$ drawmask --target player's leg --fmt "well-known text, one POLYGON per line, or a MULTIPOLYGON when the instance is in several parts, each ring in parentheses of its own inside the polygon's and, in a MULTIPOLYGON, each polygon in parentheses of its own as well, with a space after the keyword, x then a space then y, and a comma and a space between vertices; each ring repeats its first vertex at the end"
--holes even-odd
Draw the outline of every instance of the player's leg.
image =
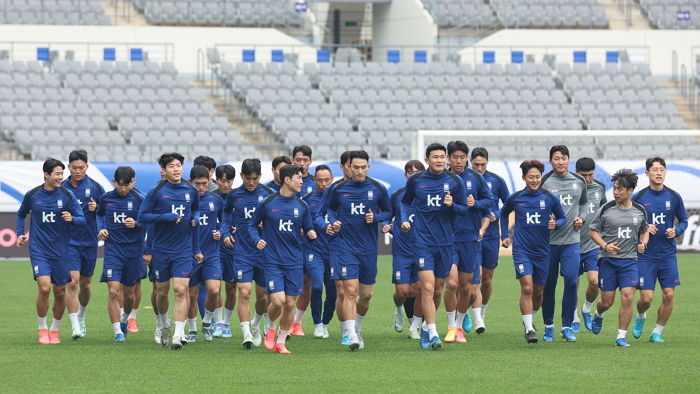
MULTIPOLYGON (((53 315, 53 320, 49 332, 49 339, 51 344, 60 344, 59 333, 59 328, 66 306, 66 285, 58 285, 54 283, 52 287, 54 298, 52 309, 53 315)), ((78 278, 74 278, 74 282, 78 282, 78 278)))
POLYGON ((456 316, 460 297, 465 297, 462 293, 463 288, 459 284, 459 274, 457 265, 455 263, 450 270, 449 275, 443 283, 444 283, 443 297, 447 320, 448 331, 445 337, 445 342, 454 342, 457 328, 457 318, 456 316))
POLYGON ((280 329, 274 349, 275 352, 286 354, 292 353, 286 347, 286 341, 294 319, 295 304, 297 303, 297 297, 303 292, 304 280, 304 271, 302 267, 294 268, 285 267, 282 271, 284 282, 284 302, 281 316, 280 317, 280 329))
POLYGON ((304 291, 297 299, 294 314, 293 322, 289 334, 293 336, 305 336, 302 324, 305 313, 311 301, 311 279, 309 275, 305 273, 303 287, 304 291))
POLYGON ((590 312, 593 304, 598 296, 599 291, 598 272, 598 262, 599 250, 595 249, 583 254, 581 257, 581 263, 582 271, 586 273, 587 277, 587 287, 585 293, 585 301, 581 308, 581 314, 584 320, 584 326, 590 331, 592 327, 592 317, 590 312))
POLYGON ((658 261, 658 270, 656 276, 662 289, 662 299, 658 311, 656 324, 652 333, 649 339, 650 342, 661 343, 665 342, 662 335, 665 327, 673 311, 675 291, 675 287, 680 285, 680 280, 679 276, 676 255, 670 258, 658 261))
MULTIPOLYGON (((435 283, 436 279, 432 270, 419 270, 418 274, 419 276, 421 288, 420 291, 421 295, 420 302, 423 319, 423 324, 421 336, 421 346, 424 348, 430 348, 430 339, 438 335, 436 325, 436 306, 434 301, 435 283)), ((414 305, 414 314, 415 312, 415 303, 414 305)))
POLYGON ((221 304, 220 288, 221 280, 217 279, 209 279, 205 281, 205 283, 207 290, 207 297, 205 300, 205 313, 202 322, 202 330, 203 336, 206 341, 212 341, 212 332, 211 328, 217 306, 221 304))
POLYGON ((172 277, 173 289, 175 296, 175 303, 173 313, 173 317, 175 328, 172 340, 172 350, 180 350, 182 339, 185 338, 185 321, 188 313, 189 299, 189 278, 185 277, 172 277))
POLYGON ((616 340, 616 344, 619 346, 629 346, 626 341, 626 334, 633 315, 632 308, 634 297, 635 287, 625 287, 620 289, 621 303, 619 313, 619 323, 618 332, 616 340))
POLYGON ((475 331, 477 334, 481 334, 485 332, 485 326, 482 314, 482 303, 480 286, 481 286, 482 251, 480 242, 471 242, 472 258, 472 263, 470 268, 472 269, 472 277, 470 283, 470 295, 469 306, 471 306, 474 313, 474 319, 475 331))
MULTIPOLYGON (((320 256, 313 255, 313 259, 314 261, 309 264, 307 270, 311 288, 310 291, 310 301, 312 318, 314 325, 314 338, 323 338, 324 334, 322 319, 323 307, 323 296, 324 276, 325 266, 320 256)), ((297 304, 299 304, 299 300, 305 295, 301 294, 297 300, 297 304)), ((298 316, 297 317, 295 313, 295 324, 298 316)))
POLYGON ((576 314, 577 292, 578 274, 580 266, 580 246, 579 243, 561 246, 562 249, 560 257, 560 273, 563 278, 564 285, 562 301, 562 310, 561 317, 562 325, 560 336, 568 342, 572 342, 577 341, 572 329, 574 315, 576 314))
POLYGON ((617 266, 609 260, 613 259, 603 258, 599 262, 600 301, 596 305, 596 310, 592 322, 592 331, 594 334, 598 334, 602 328, 604 313, 613 305, 615 298, 615 292, 618 288, 617 275, 617 266))
POLYGON ((466 272, 460 271, 458 274, 458 294, 456 316, 453 327, 448 327, 448 333, 445 337, 445 342, 466 342, 463 332, 465 331, 464 324, 468 311, 470 305, 472 288, 471 283, 473 274, 470 272, 466 272))
POLYGON ((493 290, 493 275, 498 263, 500 247, 500 243, 498 239, 491 240, 481 240, 482 252, 482 281, 481 285, 482 303, 482 318, 485 319, 487 309, 493 290))
POLYGON ((256 295, 255 310, 255 315, 251 322, 251 330, 253 337, 254 345, 258 347, 261 342, 261 337, 260 322, 263 321, 263 336, 269 327, 270 328, 276 329, 276 327, 270 327, 268 309, 268 296, 266 293, 266 288, 264 287, 264 281, 258 282, 256 279, 255 291, 256 295))
MULTIPOLYGON (((251 330, 250 313, 250 300, 252 289, 252 282, 242 282, 240 281, 236 283, 238 291, 238 314, 243 336, 243 347, 246 349, 251 349, 253 344, 253 339, 251 330)), ((259 346, 259 342, 258 344, 255 346, 259 346)))
POLYGON ((196 342, 197 336, 197 321, 198 301, 201 287, 198 279, 191 278, 189 283, 188 296, 189 297, 187 311, 186 342, 196 342))
POLYGON ((343 298, 343 316, 352 317, 345 321, 345 329, 349 338, 349 346, 352 351, 359 349, 359 339, 357 335, 355 324, 356 324, 357 306, 357 300, 359 289, 359 278, 354 278, 352 279, 346 279, 342 280, 344 297, 343 298))
POLYGON ((358 299, 356 309, 355 327, 360 343, 360 349, 364 349, 364 341, 362 336, 363 328, 363 322, 368 312, 373 294, 373 287, 376 282, 377 270, 377 255, 364 255, 357 258, 360 260, 359 267, 359 284, 358 299))
POLYGON ((528 343, 537 343, 537 336, 536 336, 533 324, 533 291, 532 274, 525 274, 519 276, 520 291, 519 306, 525 334, 525 338, 528 343))
MULTIPOLYGON (((140 305, 142 295, 141 288, 141 279, 133 287, 133 303, 131 311, 128 315, 127 322, 127 328, 128 332, 139 332, 136 319, 137 315, 140 305)), ((124 293, 124 291, 121 292, 124 293)))
POLYGON ((121 282, 117 280, 107 280, 108 292, 108 300, 107 304, 108 314, 113 330, 116 342, 124 342, 124 333, 121 324, 120 301, 120 297, 122 286, 121 282))
POLYGON ((412 260, 409 256, 405 256, 398 254, 393 254, 392 259, 392 282, 395 286, 395 290, 392 296, 395 305, 394 322, 393 327, 396 332, 403 332, 403 316, 405 312, 405 304, 408 292, 405 288, 409 287, 407 278, 404 278, 406 271, 412 269, 412 260))
POLYGON ((236 290, 237 272, 235 269, 235 259, 231 256, 221 256, 222 278, 224 283, 225 302, 224 298, 220 297, 217 306, 214 310, 214 315, 211 322, 210 330, 212 334, 217 333, 223 338, 228 338, 232 336, 230 325, 231 319, 236 302, 236 290))
MULTIPOLYGON (((275 329, 277 321, 282 314, 286 300, 285 294, 281 285, 274 286, 282 289, 282 291, 277 291, 271 292, 275 289, 272 286, 267 288, 269 292, 268 296, 269 302, 268 308, 269 322, 270 322, 269 327, 266 331, 265 340, 265 347, 269 350, 273 350, 275 345, 275 338, 278 331, 275 329)), ((270 279, 271 283, 276 284, 280 282, 275 279, 270 279)))
POLYGON ((50 344, 47 318, 49 306, 49 299, 51 291, 51 278, 47 275, 44 275, 35 277, 37 285, 37 296, 35 301, 38 323, 38 339, 40 344, 50 344))
POLYGON ((546 281, 542 306, 542 315, 545 327, 544 331, 543 340, 546 342, 554 341, 554 326, 555 296, 559 272, 559 267, 562 249, 561 245, 550 245, 550 251, 548 271, 548 275, 546 281))
POLYGON ((641 256, 638 261, 640 295, 637 304, 637 313, 634 318, 633 331, 633 338, 640 338, 644 329, 646 318, 646 312, 650 307, 653 301, 658 272, 658 261, 641 256))
POLYGON ((328 326, 333 317, 336 306, 337 292, 334 279, 332 281, 330 270, 330 258, 327 256, 324 260, 324 285, 326 294, 323 306, 323 315, 322 319, 323 329, 323 338, 326 339, 330 337, 328 329, 328 326))
POLYGON ((420 339, 421 331, 421 325, 423 318, 422 306, 421 285, 418 279, 418 273, 414 266, 414 283, 411 284, 411 288, 414 300, 413 305, 413 309, 411 319, 411 323, 409 328, 408 339, 420 339))
POLYGON ((346 329, 346 317, 344 314, 344 289, 342 281, 340 277, 340 264, 339 257, 336 253, 330 254, 330 277, 334 282, 336 293, 335 309, 338 319, 341 332, 341 338, 340 345, 348 346, 349 335, 346 329))

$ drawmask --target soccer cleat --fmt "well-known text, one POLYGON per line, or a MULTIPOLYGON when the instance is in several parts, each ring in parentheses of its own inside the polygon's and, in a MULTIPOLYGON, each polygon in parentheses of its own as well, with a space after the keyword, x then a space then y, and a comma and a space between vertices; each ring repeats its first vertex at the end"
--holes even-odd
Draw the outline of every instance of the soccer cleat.
POLYGON ((427 330, 423 330, 421 329, 420 341, 420 345, 422 349, 429 349, 430 347, 430 340, 429 333, 427 330))
POLYGON ((223 324, 222 327, 222 333, 221 338, 231 338, 232 336, 232 332, 230 328, 230 325, 226 324, 223 324))
POLYGON ((216 324, 215 329, 214 327, 213 337, 216 338, 221 338, 223 335, 223 331, 224 325, 222 324, 216 324))
POLYGON ((273 350, 275 344, 276 330, 272 329, 267 329, 266 332, 264 341, 265 347, 268 350, 273 350))
POLYGON ((534 330, 530 330, 530 331, 525 332, 525 340, 528 342, 526 343, 533 344, 538 343, 538 338, 536 333, 534 330))
POLYGON ((85 321, 85 320, 84 316, 83 318, 78 318, 80 333, 81 337, 85 337, 87 333, 85 321))
POLYGON ((193 342, 191 343, 196 342, 197 338, 197 331, 189 331, 188 336, 187 334, 186 342, 188 343, 193 342))
POLYGON ((324 324, 323 327, 323 339, 327 339, 331 337, 330 336, 328 329, 328 326, 324 324))
POLYGON ((211 342, 213 338, 213 333, 211 327, 211 323, 203 323, 202 326, 202 331, 204 340, 208 342, 211 342))
POLYGON ((464 333, 462 328, 458 328, 456 334, 455 338, 455 342, 462 343, 466 343, 467 341, 464 335, 464 333))
POLYGON ((595 334, 599 334, 602 328, 603 320, 603 318, 594 315, 591 325, 591 331, 595 334))
POLYGON ((665 341, 662 336, 662 334, 654 333, 653 332, 649 338, 649 342, 656 343, 665 343, 665 341))
POLYGON ((171 343, 171 349, 174 350, 181 350, 182 346, 183 346, 182 339, 181 337, 177 336, 173 336, 171 343))
POLYGON ((475 332, 478 334, 483 334, 485 331, 485 326, 483 322, 483 319, 476 324, 475 332))
POLYGON ((394 321, 394 330, 399 333, 403 331, 403 314, 398 311, 395 312, 394 321))
POLYGON ((170 331, 170 327, 164 327, 166 328, 161 328, 161 333, 160 342, 161 346, 166 347, 169 345, 170 331))
POLYGON ((125 337, 126 337, 129 331, 128 330, 127 323, 121 322, 120 323, 120 328, 125 337))
POLYGON ((553 330, 554 330, 553 327, 545 327, 543 338, 543 341, 546 342, 552 342, 554 341, 553 330))
POLYGON ((349 342, 348 346, 350 350, 351 351, 355 351, 359 349, 360 349, 360 338, 356 335, 352 335, 350 336, 349 337, 349 342))
POLYGON ((255 347, 259 347, 261 345, 262 341, 262 337, 261 332, 258 326, 252 326, 251 329, 252 338, 252 342, 255 347))
POLYGON ((416 330, 410 329, 409 328, 408 335, 408 339, 410 339, 417 340, 421 338, 421 334, 420 329, 414 329, 416 330))
POLYGON ((636 316, 635 315, 633 326, 633 336, 635 339, 639 339, 642 335, 646 319, 641 319, 636 316))
POLYGON ((435 351, 440 349, 442 345, 442 343, 439 337, 440 336, 434 336, 430 341, 430 348, 435 351))
POLYGON ((473 324, 469 313, 468 311, 465 315, 462 325, 462 327, 465 333, 467 333, 471 332, 473 324))
POLYGON ((242 345, 244 349, 249 350, 253 348, 253 338, 251 333, 244 335, 242 345))
POLYGON ((139 331, 136 320, 135 318, 129 318, 127 322, 128 328, 127 327, 128 332, 134 333, 139 332, 139 331))
POLYGON ((449 326, 448 331, 445 337, 445 342, 450 343, 455 342, 456 332, 457 334, 457 329, 454 327, 450 327, 449 326))
POLYGON ((59 332, 57 331, 51 331, 48 333, 49 337, 49 343, 52 344, 58 344, 62 343, 60 341, 59 332))
POLYGON ((586 313, 582 311, 581 313, 584 321, 584 325, 587 330, 591 331, 592 329, 592 319, 591 314, 590 312, 586 313))
POLYGON ((78 340, 82 338, 83 337, 80 327, 75 327, 72 329, 72 333, 71 338, 74 340, 78 340))
POLYGON ((346 335, 342 337, 339 343, 339 345, 343 346, 347 346, 349 345, 350 337, 346 335))
POLYGON ((626 341, 626 339, 625 338, 617 338, 615 342, 616 346, 621 347, 627 347, 631 345, 626 341))
POLYGON ((295 336, 305 336, 305 333, 303 332, 303 328, 301 324, 302 323, 293 323, 290 329, 290 335, 295 336))
POLYGON ((154 331, 154 337, 155 341, 157 344, 161 344, 161 330, 160 328, 156 328, 154 331))
POLYGON ((566 340, 568 342, 574 342, 576 341, 576 337, 574 336, 572 328, 563 328, 560 332, 560 336, 566 340))
POLYGON ((49 334, 48 329, 41 329, 39 330, 38 331, 38 340, 39 344, 50 344, 49 334))
POLYGON ((118 343, 124 343, 125 341, 125 337, 126 337, 124 333, 119 333, 115 335, 115 342, 118 343))
POLYGON ((361 331, 360 333, 359 331, 357 334, 359 342, 359 350, 360 350, 364 349, 365 345, 364 346, 364 342, 361 331))
POLYGON ((277 343, 276 345, 275 343, 273 350, 276 353, 285 354, 289 354, 293 353, 289 351, 284 343, 277 343))
POLYGON ((324 335, 324 328, 323 324, 317 324, 314 329, 314 338, 318 339, 322 339, 324 335))
POLYGON ((571 328, 572 332, 575 333, 579 333, 580 331, 580 323, 578 322, 573 322, 571 328))

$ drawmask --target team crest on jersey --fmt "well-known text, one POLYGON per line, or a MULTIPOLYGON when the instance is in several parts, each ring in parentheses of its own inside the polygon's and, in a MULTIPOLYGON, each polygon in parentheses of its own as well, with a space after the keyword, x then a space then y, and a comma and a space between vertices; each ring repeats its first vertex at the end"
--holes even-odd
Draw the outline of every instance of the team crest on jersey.
POLYGON ((487 184, 487 186, 490 188, 488 189, 492 189, 492 182, 488 181, 487 184))
POLYGON ((443 187, 443 191, 446 193, 450 191, 450 188, 448 183, 444 183, 443 187))
POLYGON ((666 210, 670 210, 671 208, 671 206, 670 201, 665 201, 666 210))
POLYGON ((311 186, 307 186, 307 193, 305 194, 308 194, 312 192, 312 188, 311 186))
POLYGON ((58 201, 57 199, 57 206, 59 209, 63 208, 63 202, 60 198, 58 201))
POLYGON ((127 210, 133 210, 133 203, 132 201, 128 201, 127 206, 127 210))
POLYGON ((373 200, 373 192, 374 191, 370 190, 368 192, 368 200, 373 200))
POLYGON ((258 198, 258 202, 262 201, 264 197, 262 196, 264 195, 259 195, 258 198))
POLYGON ((633 224, 636 225, 638 224, 638 218, 634 217, 636 218, 633 218, 633 224))
POLYGON ((578 186, 577 183, 575 183, 572 185, 573 189, 574 190, 578 190, 578 186))
POLYGON ((91 195, 91 190, 92 189, 88 188, 86 189, 85 190, 85 197, 90 197, 91 195))
POLYGON ((215 211, 215 207, 213 202, 211 200, 209 203, 209 207, 210 211, 213 211, 211 212, 215 211))
POLYGON ((295 218, 299 217, 299 212, 298 208, 294 208, 294 210, 293 214, 295 218))
POLYGON ((313 261, 314 256, 313 254, 309 254, 308 257, 308 261, 311 262, 313 261))
POLYGON ((546 204, 544 200, 540 200, 540 209, 544 209, 546 208, 546 204))
POLYGON ((597 199, 595 200, 600 199, 600 193, 598 192, 593 193, 595 194, 595 199, 597 199))
POLYGON ((471 190, 472 188, 472 182, 470 181, 466 181, 466 185, 467 189, 471 190))
POLYGON ((190 195, 189 193, 185 193, 185 198, 186 202, 190 202, 190 195))

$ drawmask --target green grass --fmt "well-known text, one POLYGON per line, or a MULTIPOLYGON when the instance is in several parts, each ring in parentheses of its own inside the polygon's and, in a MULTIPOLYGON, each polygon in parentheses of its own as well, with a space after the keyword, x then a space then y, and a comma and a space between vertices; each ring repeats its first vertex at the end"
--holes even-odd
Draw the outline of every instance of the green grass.
MULTIPOLYGON (((148 301, 149 283, 144 282, 144 298, 138 318, 141 332, 129 335, 126 344, 114 344, 106 310, 106 286, 96 282, 87 318, 88 337, 76 342, 70 340, 70 325, 66 315, 62 324, 62 345, 42 346, 36 344, 35 287, 27 260, 1 262, 2 309, 0 363, 1 391, 12 392, 60 391, 71 392, 140 392, 157 390, 194 393, 206 390, 216 392, 244 390, 270 393, 283 390, 292 392, 351 391, 392 392, 483 391, 591 391, 696 392, 700 354, 700 333, 693 324, 697 325, 700 269, 696 255, 681 255, 679 261, 683 284, 677 292, 675 310, 665 333, 665 345, 646 342, 655 319, 660 296, 654 301, 643 338, 639 340, 630 339, 632 347, 621 349, 614 346, 619 302, 608 312, 601 335, 581 332, 576 343, 556 342, 527 345, 523 339, 521 322, 517 303, 519 291, 510 258, 503 258, 496 273, 494 294, 487 313, 487 332, 481 336, 468 334, 468 344, 445 344, 439 352, 421 350, 417 342, 393 331, 393 307, 389 257, 380 257, 380 275, 372 306, 364 325, 366 349, 355 354, 337 345, 339 330, 336 320, 331 323, 331 340, 316 340, 311 337, 313 326, 308 312, 304 322, 307 337, 290 339, 288 346, 294 354, 286 356, 272 353, 262 348, 246 351, 242 349, 240 329, 234 331, 234 338, 191 344, 178 353, 163 349, 153 342, 154 319, 148 301)), ((438 315, 438 327, 443 336, 446 328, 446 316, 442 309, 438 315)), ((542 328, 541 317, 536 325, 542 328)))

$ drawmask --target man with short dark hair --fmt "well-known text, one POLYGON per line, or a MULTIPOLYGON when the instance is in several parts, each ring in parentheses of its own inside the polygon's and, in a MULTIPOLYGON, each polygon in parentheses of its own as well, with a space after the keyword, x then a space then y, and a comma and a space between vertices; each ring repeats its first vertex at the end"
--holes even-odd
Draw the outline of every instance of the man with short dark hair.
POLYGON ((213 179, 217 165, 215 160, 212 157, 200 155, 195 158, 193 162, 193 166, 197 166, 200 165, 205 167, 208 169, 210 182, 208 185, 208 191, 213 192, 217 190, 218 186, 214 179, 213 179))
POLYGON ((273 190, 275 192, 279 191, 283 182, 282 181, 279 176, 280 169, 286 165, 292 164, 292 160, 287 156, 278 156, 272 159, 272 164, 273 180, 269 182, 266 186, 273 190))
POLYGON ((315 190, 316 186, 314 182, 314 178, 309 174, 309 169, 312 163, 312 149, 307 145, 298 145, 293 148, 292 159, 294 164, 302 168, 303 176, 303 182, 301 196, 305 196, 315 190))
MULTIPOLYGON (((225 304, 223 305, 220 297, 212 319, 213 337, 231 338, 232 334, 230 328, 230 321, 236 301, 235 288, 230 291, 226 291, 226 297, 225 304), (223 310, 224 306, 226 310, 226 316, 224 316, 223 310)), ((229 194, 232 190, 232 186, 236 175, 235 169, 232 165, 226 164, 217 166, 215 173, 216 177, 215 181, 218 187, 218 189, 212 193, 219 196, 225 204, 229 194)), ((225 287, 229 287, 228 280, 234 280, 233 270, 234 248, 226 246, 224 237, 223 218, 221 230, 222 234, 220 245, 220 252, 222 279, 227 283, 225 287), (230 268, 231 272, 226 270, 230 268)))

